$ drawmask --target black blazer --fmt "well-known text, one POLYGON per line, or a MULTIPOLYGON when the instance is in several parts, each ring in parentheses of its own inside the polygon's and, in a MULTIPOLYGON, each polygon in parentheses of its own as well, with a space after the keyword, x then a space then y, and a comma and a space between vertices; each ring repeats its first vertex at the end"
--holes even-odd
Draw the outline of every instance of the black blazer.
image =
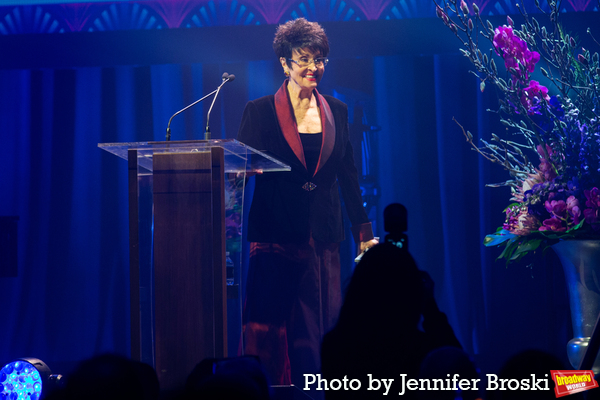
MULTIPOLYGON (((276 96, 270 95, 248 102, 244 111, 238 136, 238 140, 253 148, 267 152, 291 167, 290 172, 268 172, 256 176, 255 189, 248 220, 248 240, 252 242, 281 243, 307 243, 311 235, 316 240, 324 242, 339 242, 344 240, 344 233, 338 184, 344 199, 356 242, 367 241, 373 238, 371 226, 363 207, 356 168, 354 164, 353 151, 349 141, 348 117, 347 106, 342 102, 330 96, 321 96, 325 100, 331 122, 335 124, 335 131, 324 129, 324 141, 329 143, 327 152, 332 151, 325 161, 324 148, 314 177, 306 170, 301 144, 294 121, 282 122, 292 124, 298 139, 294 139, 290 126, 284 127, 288 136, 284 135, 275 106, 276 96), (312 190, 307 190, 307 183, 317 186, 312 190)), ((283 90, 288 94, 284 83, 283 90)))

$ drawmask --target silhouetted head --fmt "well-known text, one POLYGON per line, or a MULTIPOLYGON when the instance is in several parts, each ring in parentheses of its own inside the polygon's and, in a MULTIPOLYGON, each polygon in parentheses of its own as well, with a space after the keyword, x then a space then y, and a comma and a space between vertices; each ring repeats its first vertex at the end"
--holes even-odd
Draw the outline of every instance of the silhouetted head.
MULTIPOLYGON (((143 400, 157 397, 145 397, 143 381, 149 382, 141 375, 150 374, 147 370, 138 366, 132 361, 119 355, 105 354, 83 361, 68 378, 65 390, 65 398, 69 400, 78 400, 82 399, 95 400, 113 399, 143 400)), ((157 380, 151 384, 157 386, 157 380)))
MULTIPOLYGON (((530 380, 533 373, 537 379, 548 379, 548 386, 550 390, 517 390, 495 391, 493 399, 529 399, 533 400, 538 399, 555 399, 554 384, 551 375, 551 370, 562 370, 567 369, 562 361, 554 355, 544 351, 532 349, 523 351, 516 354, 508 359, 501 369, 498 375, 500 379, 524 380, 530 380)), ((577 398, 577 394, 568 396, 574 400, 577 398)))
POLYGON ((362 326, 366 324, 377 324, 373 328, 379 327, 392 330, 394 326, 402 326, 403 331, 412 327, 416 329, 421 315, 423 295, 423 285, 420 273, 415 262, 410 253, 401 250, 392 244, 384 243, 375 246, 366 252, 355 269, 347 289, 346 295, 338 323, 342 325, 362 326))
POLYGON ((186 384, 187 399, 229 399, 268 400, 270 396, 269 383, 263 368, 257 359, 253 357, 239 357, 226 359, 206 359, 200 362, 189 375, 186 384))
POLYGON ((399 203, 394 203, 387 205, 383 212, 384 224, 384 231, 394 234, 401 233, 407 231, 407 211, 406 207, 399 203))

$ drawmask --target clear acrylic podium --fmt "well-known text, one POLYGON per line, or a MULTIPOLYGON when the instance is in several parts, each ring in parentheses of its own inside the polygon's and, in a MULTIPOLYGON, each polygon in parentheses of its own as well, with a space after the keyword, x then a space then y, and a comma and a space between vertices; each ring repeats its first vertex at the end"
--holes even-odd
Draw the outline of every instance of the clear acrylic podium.
POLYGON ((178 389, 197 363, 208 357, 227 357, 227 347, 228 319, 237 327, 229 333, 241 336, 241 234, 245 176, 247 172, 289 171, 290 167, 263 153, 232 139, 164 142, 102 143, 99 147, 128 161, 130 261, 131 355, 134 360, 139 360, 154 366, 163 390, 178 389))

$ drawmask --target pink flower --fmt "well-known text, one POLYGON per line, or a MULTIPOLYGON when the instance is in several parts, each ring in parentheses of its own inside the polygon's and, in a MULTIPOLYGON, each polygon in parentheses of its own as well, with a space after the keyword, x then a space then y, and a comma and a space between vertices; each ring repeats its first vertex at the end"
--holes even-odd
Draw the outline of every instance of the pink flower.
POLYGON ((600 206, 600 192, 597 187, 595 187, 590 190, 584 190, 584 194, 587 200, 586 202, 586 206, 592 208, 599 208, 600 206))
POLYGON ((552 218, 544 220, 542 225, 539 229, 539 231, 545 231, 562 232, 566 231, 566 227, 562 226, 562 223, 559 218, 553 217, 552 218))
POLYGON ((523 89, 523 93, 521 97, 521 102, 526 109, 531 113, 533 112, 533 108, 539 104, 542 99, 549 101, 550 97, 548 94, 548 90, 545 86, 541 85, 536 80, 531 80, 528 86, 523 89))
POLYGON ((591 224, 594 229, 596 230, 600 229, 600 192, 596 186, 590 190, 584 190, 584 194, 586 198, 586 205, 588 208, 583 211, 583 213, 587 223, 591 224))
POLYGON ((462 12, 466 15, 470 14, 469 13, 469 9, 465 1, 463 0, 461 0, 461 4, 460 5, 462 12))
POLYGON ((552 163, 548 158, 555 154, 550 146, 547 143, 545 146, 548 159, 544 153, 542 145, 537 145, 537 151, 540 156, 540 162, 539 169, 540 173, 544 176, 544 181, 551 181, 557 177, 555 170, 552 163))
POLYGON ((541 160, 541 162, 539 166, 539 169, 544 176, 546 182, 547 181, 552 181, 557 176, 551 163, 547 160, 541 160))
MULTIPOLYGON (((536 145, 536 149, 540 157, 541 158, 545 158, 546 156, 543 150, 543 148, 541 144, 536 145)), ((546 153, 550 156, 554 154, 554 152, 551 147, 547 144, 545 144, 546 153)))
POLYGON ((535 65, 540 59, 540 54, 534 51, 530 51, 527 47, 527 43, 515 35, 511 26, 502 26, 495 29, 495 34, 493 40, 493 44, 498 54, 504 58, 506 69, 513 68, 518 72, 532 73, 535 69, 535 65), (524 72, 520 69, 524 67, 524 72))
POLYGON ((584 210, 584 216, 587 222, 591 224, 597 224, 600 220, 599 209, 591 209, 589 208, 584 210))
POLYGON ((573 219, 574 224, 577 225, 581 221, 581 217, 582 213, 579 207, 579 200, 574 196, 569 196, 566 202, 567 210, 572 217, 573 219))
POLYGON ((544 205, 546 209, 549 213, 553 214, 558 217, 564 218, 566 216, 567 204, 562 200, 552 200, 550 201, 546 201, 544 205))

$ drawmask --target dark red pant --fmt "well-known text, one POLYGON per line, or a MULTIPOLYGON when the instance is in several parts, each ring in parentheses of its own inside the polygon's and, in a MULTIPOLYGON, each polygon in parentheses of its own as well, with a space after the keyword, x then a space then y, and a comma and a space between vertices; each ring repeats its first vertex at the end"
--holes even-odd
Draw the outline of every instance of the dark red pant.
POLYGON ((290 384, 303 385, 303 373, 318 373, 320 369, 320 342, 324 333, 332 328, 338 316, 341 303, 339 243, 326 243, 316 242, 311 239, 307 244, 287 244, 251 243, 249 268, 247 282, 247 294, 244 315, 244 332, 245 354, 253 354, 259 356, 273 384, 290 384))

